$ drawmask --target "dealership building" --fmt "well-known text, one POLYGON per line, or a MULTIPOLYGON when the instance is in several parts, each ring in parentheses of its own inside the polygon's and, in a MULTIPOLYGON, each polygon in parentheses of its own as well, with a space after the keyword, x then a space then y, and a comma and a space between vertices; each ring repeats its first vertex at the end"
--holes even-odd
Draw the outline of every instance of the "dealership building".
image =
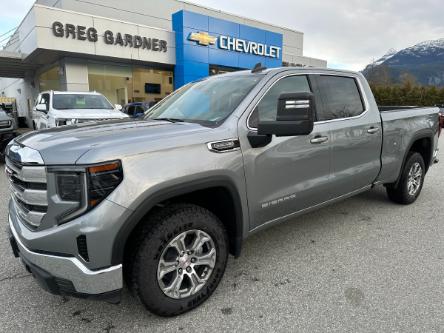
POLYGON ((0 53, 0 96, 16 98, 19 116, 29 118, 37 93, 46 90, 95 91, 103 93, 112 103, 124 105, 129 102, 146 101, 158 101, 182 85, 205 76, 243 69, 250 69, 258 62, 267 67, 298 66, 326 67, 326 61, 303 56, 303 33, 286 28, 176 0, 97 0, 93 1, 75 0, 37 0, 0 53))

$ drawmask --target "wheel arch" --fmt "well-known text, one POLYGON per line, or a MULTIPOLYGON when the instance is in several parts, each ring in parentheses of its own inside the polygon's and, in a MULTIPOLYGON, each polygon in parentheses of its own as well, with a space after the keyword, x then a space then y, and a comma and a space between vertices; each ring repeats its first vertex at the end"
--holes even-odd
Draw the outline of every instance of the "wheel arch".
POLYGON ((402 164, 396 182, 395 181, 396 186, 398 185, 407 160, 407 158, 410 152, 418 152, 423 157, 426 168, 426 173, 432 163, 434 143, 434 135, 432 130, 422 130, 414 135, 407 146, 407 148, 405 151, 402 164))
POLYGON ((242 202, 239 192, 233 181, 226 177, 212 177, 210 178, 173 185, 165 188, 146 198, 129 217, 122 226, 115 237, 112 249, 112 265, 121 264, 124 260, 127 243, 136 229, 153 210, 171 202, 186 202, 199 204, 208 209, 221 219, 227 229, 230 244, 230 253, 237 257, 240 255, 243 237, 243 226, 244 222, 242 202), (216 199, 225 199, 229 198, 231 201, 229 205, 220 206, 220 211, 214 209, 215 205, 209 208, 207 204, 198 201, 204 195, 210 192, 215 195, 216 199), (234 221, 226 220, 230 215, 231 212, 234 221), (221 211, 227 212, 225 216, 221 216, 221 211))

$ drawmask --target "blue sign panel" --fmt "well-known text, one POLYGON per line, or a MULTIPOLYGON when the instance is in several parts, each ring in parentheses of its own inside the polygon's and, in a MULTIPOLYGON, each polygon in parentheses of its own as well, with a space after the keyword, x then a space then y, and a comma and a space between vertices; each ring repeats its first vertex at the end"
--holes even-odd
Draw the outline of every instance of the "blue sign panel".
POLYGON ((208 76, 210 65, 223 66, 244 69, 249 69, 259 62, 268 67, 282 67, 282 52, 283 38, 281 34, 200 14, 182 10, 173 14, 173 29, 176 34, 176 51, 175 84, 176 89, 189 82, 208 76))

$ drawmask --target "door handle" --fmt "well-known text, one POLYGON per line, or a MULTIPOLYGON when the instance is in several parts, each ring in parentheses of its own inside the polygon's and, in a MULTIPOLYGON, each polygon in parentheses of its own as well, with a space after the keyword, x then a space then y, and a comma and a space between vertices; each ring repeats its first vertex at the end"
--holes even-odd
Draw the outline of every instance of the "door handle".
POLYGON ((374 134, 378 132, 379 130, 379 128, 377 127, 372 127, 368 129, 367 132, 367 133, 372 134, 374 134))
POLYGON ((309 141, 313 144, 320 144, 328 141, 328 137, 326 136, 318 136, 314 138, 309 141))

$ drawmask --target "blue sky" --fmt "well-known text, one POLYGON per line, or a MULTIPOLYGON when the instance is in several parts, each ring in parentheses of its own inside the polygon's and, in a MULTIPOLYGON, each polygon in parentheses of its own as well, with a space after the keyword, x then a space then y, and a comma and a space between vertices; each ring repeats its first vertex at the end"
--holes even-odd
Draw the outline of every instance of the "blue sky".
MULTIPOLYGON (((272 6, 270 0, 188 0, 191 2, 202 5, 296 30, 304 32, 304 55, 328 60, 329 67, 345 69, 360 70, 367 64, 383 55, 391 48, 399 50, 425 40, 444 38, 444 26, 443 22, 444 0, 337 0, 333 1, 317 0, 272 0, 272 6)), ((0 0, 1 15, 0 20, 0 35, 19 24, 35 0, 0 0)), ((126 0, 129 7, 134 0, 126 0)), ((160 0, 144 0, 148 1, 162 1, 160 0)))

